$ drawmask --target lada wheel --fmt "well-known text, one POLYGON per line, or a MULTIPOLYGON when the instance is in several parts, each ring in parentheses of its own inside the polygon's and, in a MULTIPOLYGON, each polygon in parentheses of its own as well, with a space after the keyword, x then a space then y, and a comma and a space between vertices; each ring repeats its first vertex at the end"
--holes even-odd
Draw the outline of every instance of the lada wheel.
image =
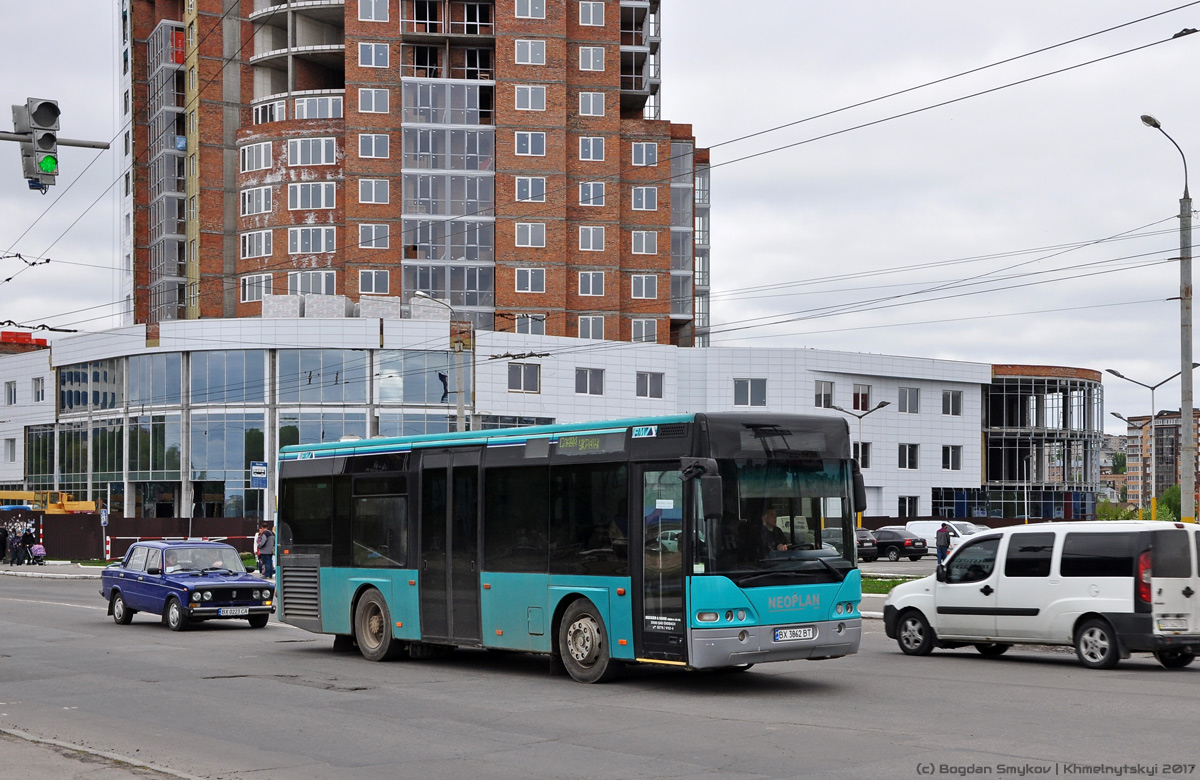
POLYGON ((388 661, 400 656, 404 648, 402 643, 393 637, 391 616, 385 600, 378 591, 372 589, 363 594, 356 607, 354 624, 355 636, 361 654, 369 661, 388 661))
POLYGON ((563 616, 558 633, 558 645, 564 667, 577 682, 588 683, 602 682, 615 676, 620 664, 610 658, 607 631, 595 605, 588 599, 580 598, 570 604, 563 616))
POLYGON ((1160 650, 1155 652, 1155 656, 1161 665, 1168 669, 1178 669, 1186 667, 1192 663, 1195 659, 1195 654, 1184 650, 1160 650))
POLYGON ((114 621, 118 625, 127 625, 131 622, 134 611, 128 607, 122 595, 119 591, 112 596, 111 611, 114 621))
POLYGON ((189 618, 184 608, 177 598, 172 597, 168 600, 165 615, 165 621, 170 629, 177 632, 186 630, 189 626, 189 618))
POLYGON ((904 654, 920 656, 927 655, 933 650, 934 633, 926 618, 919 611, 911 610, 901 614, 897 628, 897 643, 904 654))
POLYGON ((1082 624, 1076 632, 1074 644, 1078 659, 1086 667, 1096 669, 1110 669, 1116 666, 1120 659, 1119 647, 1115 633, 1110 625, 1105 620, 1093 619, 1082 624))
POLYGON ((249 625, 253 628, 258 629, 266 627, 269 621, 269 615, 265 614, 253 615, 248 618, 249 625))

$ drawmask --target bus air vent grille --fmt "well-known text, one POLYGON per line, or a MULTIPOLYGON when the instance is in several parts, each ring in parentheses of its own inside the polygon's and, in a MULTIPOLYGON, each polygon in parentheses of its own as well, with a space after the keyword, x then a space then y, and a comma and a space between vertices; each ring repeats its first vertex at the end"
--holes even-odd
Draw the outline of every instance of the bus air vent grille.
POLYGON ((688 424, 684 423, 675 423, 671 424, 666 424, 658 426, 657 438, 680 438, 688 436, 688 424))
POLYGON ((282 569, 281 598, 284 618, 319 619, 320 615, 319 580, 319 568, 312 568, 291 566, 282 569))

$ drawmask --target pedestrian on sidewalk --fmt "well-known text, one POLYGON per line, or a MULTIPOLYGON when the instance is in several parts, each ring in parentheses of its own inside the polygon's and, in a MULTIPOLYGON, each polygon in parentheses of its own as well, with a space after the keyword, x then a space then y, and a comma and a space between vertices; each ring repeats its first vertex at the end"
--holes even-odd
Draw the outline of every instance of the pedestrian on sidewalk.
POLYGON ((0 525, 0 559, 3 559, 8 554, 8 546, 9 532, 7 527, 3 525, 0 525))
POLYGON ((263 576, 268 579, 273 579, 275 574, 273 563, 275 548, 275 535, 269 522, 265 521, 260 524, 260 530, 255 539, 255 545, 260 565, 260 570, 263 576))
POLYGON ((17 553, 17 549, 19 542, 19 534, 16 529, 11 529, 8 534, 6 542, 6 546, 4 552, 8 560, 10 566, 16 564, 17 553))
POLYGON ((943 522, 941 526, 937 531, 935 535, 935 539, 937 555, 937 560, 940 565, 943 562, 950 546, 951 540, 950 532, 948 524, 943 522))
POLYGON ((31 527, 24 531, 19 542, 18 561, 18 565, 27 562, 32 563, 31 547, 38 542, 31 527))

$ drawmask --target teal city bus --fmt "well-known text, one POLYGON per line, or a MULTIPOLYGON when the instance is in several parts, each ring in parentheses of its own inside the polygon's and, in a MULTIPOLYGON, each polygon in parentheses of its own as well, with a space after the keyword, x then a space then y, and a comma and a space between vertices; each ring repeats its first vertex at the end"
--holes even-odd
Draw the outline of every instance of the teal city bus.
POLYGON ((839 418, 759 413, 715 413, 353 441, 284 447, 279 459, 278 588, 283 622, 335 637, 335 647, 357 647, 368 660, 431 656, 459 646, 546 654, 580 683, 609 679, 624 663, 656 663, 696 669, 742 669, 767 661, 834 658, 857 652, 861 634, 861 580, 855 553, 854 512, 865 504, 862 476, 852 458, 848 424, 839 418))

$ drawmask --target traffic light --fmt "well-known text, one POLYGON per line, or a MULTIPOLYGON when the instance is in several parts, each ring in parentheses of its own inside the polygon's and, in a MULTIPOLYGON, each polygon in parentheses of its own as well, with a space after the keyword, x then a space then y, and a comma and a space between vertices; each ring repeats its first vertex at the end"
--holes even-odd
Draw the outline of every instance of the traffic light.
POLYGON ((60 110, 57 101, 49 99, 28 98, 24 106, 14 105, 12 109, 15 133, 30 133, 30 141, 21 141, 22 172, 26 179, 39 184, 42 188, 54 184, 58 169, 58 138, 60 110))

